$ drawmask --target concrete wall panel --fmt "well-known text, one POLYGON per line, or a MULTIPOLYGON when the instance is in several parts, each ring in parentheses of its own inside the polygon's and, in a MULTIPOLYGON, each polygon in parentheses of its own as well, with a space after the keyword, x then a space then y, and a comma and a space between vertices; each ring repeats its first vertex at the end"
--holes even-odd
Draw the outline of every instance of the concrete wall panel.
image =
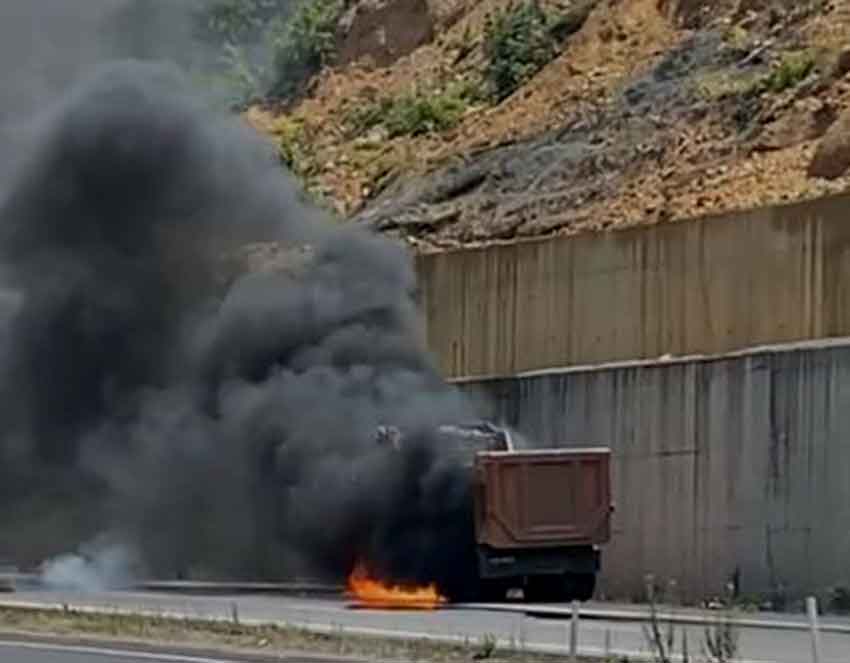
POLYGON ((738 568, 744 592, 764 595, 784 586, 792 594, 807 591, 824 592, 835 585, 850 583, 850 344, 830 343, 754 351, 731 356, 663 362, 644 362, 547 372, 513 378, 458 382, 465 391, 488 399, 491 416, 515 427, 542 446, 609 445, 614 450, 613 483, 616 506, 613 540, 605 552, 603 587, 610 595, 625 597, 641 595, 645 573, 677 581, 685 595, 695 599, 720 591, 738 568))
POLYGON ((850 196, 844 195, 796 204, 692 221, 624 231, 545 240, 419 257, 417 261, 429 342, 447 376, 495 376, 545 368, 674 355, 715 354, 758 345, 850 335, 850 196))

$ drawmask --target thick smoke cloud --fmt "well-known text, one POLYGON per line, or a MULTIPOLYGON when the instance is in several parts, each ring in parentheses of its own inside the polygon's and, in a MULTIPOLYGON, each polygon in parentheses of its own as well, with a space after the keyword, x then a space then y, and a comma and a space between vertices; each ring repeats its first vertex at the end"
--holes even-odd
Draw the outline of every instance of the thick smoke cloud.
POLYGON ((86 544, 105 536, 121 555, 107 555, 107 574, 116 575, 114 559, 130 559, 147 574, 278 578, 300 573, 338 578, 363 559, 378 573, 399 581, 437 581, 444 590, 457 595, 469 577, 473 556, 470 497, 466 471, 440 452, 436 425, 469 417, 467 404, 441 380, 422 347, 414 298, 415 278, 402 249, 379 238, 339 227, 305 205, 262 141, 234 119, 215 115, 187 92, 188 85, 177 71, 161 65, 126 63, 100 66, 45 111, 26 151, 5 174, 0 193, 0 261, 6 297, 0 352, 3 429, 0 433, 0 523, 4 553, 25 562, 81 550, 50 568, 65 583, 68 572, 85 568, 86 544), (223 286, 221 265, 245 242, 310 245, 313 258, 295 269, 246 274, 223 286), (375 443, 375 428, 389 422, 408 434, 402 453, 389 453, 375 443))
POLYGON ((178 62, 182 66, 211 66, 219 55, 194 39, 193 13, 209 0, 87 0, 80 2, 64 0, 3 0, 0 4, 0 167, 0 191, 20 156, 26 153, 42 121, 41 115, 94 65, 108 60, 130 58, 178 62))

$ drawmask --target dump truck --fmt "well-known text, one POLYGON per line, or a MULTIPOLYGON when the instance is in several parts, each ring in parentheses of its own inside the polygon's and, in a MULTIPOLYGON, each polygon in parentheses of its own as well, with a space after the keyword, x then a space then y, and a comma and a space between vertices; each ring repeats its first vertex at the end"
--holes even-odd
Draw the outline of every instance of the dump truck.
MULTIPOLYGON (((474 422, 470 424, 440 426, 438 431, 446 454, 455 455, 469 469, 472 488, 480 600, 502 600, 511 589, 522 590, 524 600, 537 602, 588 601, 593 595, 601 561, 600 547, 609 541, 612 507, 610 483, 610 449, 604 447, 537 449, 515 431, 487 422, 474 422)), ((383 426, 378 435, 381 442, 398 450, 403 442, 399 430, 383 426)))

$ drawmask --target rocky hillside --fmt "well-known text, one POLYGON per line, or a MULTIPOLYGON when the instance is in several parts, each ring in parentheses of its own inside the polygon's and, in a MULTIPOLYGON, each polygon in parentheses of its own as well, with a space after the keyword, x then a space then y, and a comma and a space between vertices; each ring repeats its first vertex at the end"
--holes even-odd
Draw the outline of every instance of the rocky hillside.
POLYGON ((333 56, 293 103, 257 103, 246 111, 246 119, 278 141, 282 156, 312 192, 344 216, 405 239, 421 252, 550 234, 565 234, 663 222, 815 196, 846 189, 850 180, 850 0, 541 0, 535 4, 502 0, 361 0, 345 9, 334 32, 333 56))

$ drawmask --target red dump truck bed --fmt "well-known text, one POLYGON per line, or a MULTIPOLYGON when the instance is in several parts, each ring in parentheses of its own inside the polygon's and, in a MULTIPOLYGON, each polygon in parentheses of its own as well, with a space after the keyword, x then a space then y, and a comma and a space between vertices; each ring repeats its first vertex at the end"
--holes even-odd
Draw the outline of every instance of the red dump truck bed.
POLYGON ((610 450, 605 448, 519 451, 486 451, 476 454, 475 466, 476 486, 476 535, 478 544, 502 550, 556 546, 591 546, 606 543, 610 537, 611 495, 609 470, 610 450))

